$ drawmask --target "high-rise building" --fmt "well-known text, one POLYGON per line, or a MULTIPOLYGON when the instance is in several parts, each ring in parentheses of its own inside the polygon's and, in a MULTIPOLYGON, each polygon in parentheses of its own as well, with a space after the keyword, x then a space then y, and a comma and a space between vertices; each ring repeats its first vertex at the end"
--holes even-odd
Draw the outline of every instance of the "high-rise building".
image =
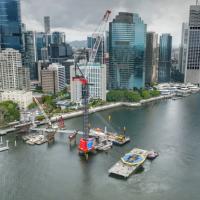
POLYGON ((19 81, 18 68, 22 67, 22 64, 21 55, 18 50, 11 49, 7 48, 9 49, 2 50, 2 52, 0 52, 0 90, 4 90, 17 89, 19 88, 19 81))
POLYGON ((189 34, 189 27, 188 23, 183 23, 182 26, 182 32, 181 43, 179 57, 179 69, 181 74, 185 74, 185 72, 187 64, 187 52, 188 48, 189 34))
POLYGON ((171 59, 172 45, 172 36, 170 34, 166 33, 167 34, 162 34, 160 37, 159 55, 158 75, 158 81, 159 83, 166 82, 170 82, 171 63, 171 59))
POLYGON ((149 32, 147 33, 146 44, 146 61, 145 78, 145 83, 148 84, 152 83, 157 81, 158 67, 158 52, 159 48, 158 43, 158 34, 157 34, 154 32, 149 32))
POLYGON ((44 62, 48 62, 49 58, 48 53, 48 48, 44 47, 42 48, 41 49, 41 60, 44 62))
POLYGON ((29 91, 30 89, 30 69, 26 67, 20 67, 18 68, 19 84, 19 88, 20 90, 24 90, 29 91))
POLYGON ((37 64, 36 66, 37 58, 37 51, 36 40, 36 36, 34 31, 28 31, 23 33, 24 41, 24 63, 25 67, 29 68, 30 72, 30 79, 33 80, 37 80, 38 78, 37 73, 38 75, 37 68, 37 64))
POLYGON ((69 86, 70 84, 70 65, 71 67, 74 63, 74 59, 68 59, 64 61, 63 60, 62 65, 65 66, 65 76, 66 82, 69 86))
POLYGON ((173 71, 175 68, 175 70, 179 70, 179 62, 180 54, 179 56, 180 52, 180 48, 172 48, 172 51, 171 58, 173 71))
POLYGON ((104 37, 104 49, 105 53, 109 53, 109 31, 106 31, 104 37))
POLYGON ((0 3, 0 45, 2 49, 8 48, 12 48, 17 50, 22 51, 23 46, 22 45, 22 41, 21 22, 20 1, 21 0, 1 0, 0 3))
POLYGON ((189 39, 188 43, 187 60, 187 67, 185 76, 185 80, 186 84, 188 82, 195 84, 200 84, 200 55, 199 57, 200 51, 200 5, 196 4, 198 5, 194 5, 190 6, 189 23, 189 39))
MULTIPOLYGON (((88 64, 86 68, 85 64, 79 64, 79 67, 83 74, 87 74, 87 79, 90 85, 89 88, 89 98, 94 99, 101 99, 105 101, 106 99, 106 65, 102 64, 102 65, 98 63, 93 63, 95 64, 88 64), (87 71, 86 69, 87 67, 87 71)), ((73 80, 73 78, 75 75, 75 67, 73 66, 71 66, 70 71, 71 80, 70 84, 71 88, 71 101, 74 102, 81 102, 82 100, 82 85, 80 81, 81 80, 73 80)))
POLYGON ((48 67, 50 63, 45 61, 45 63, 43 60, 39 60, 37 63, 38 75, 38 81, 40 86, 41 84, 41 71, 44 69, 48 69, 48 67))
POLYGON ((42 88, 45 93, 51 93, 55 94, 60 91, 64 89, 65 87, 66 80, 65 79, 65 67, 57 63, 52 63, 54 64, 50 64, 48 68, 46 69, 41 70, 40 75, 41 73, 41 82, 42 88))
MULTIPOLYGON (((96 53, 95 61, 93 62, 103 64, 104 62, 104 39, 103 39, 100 44, 98 48, 97 55, 96 53)), ((91 35, 93 36, 88 36, 87 39, 87 47, 89 51, 89 56, 92 52, 92 50, 94 45, 96 41, 96 39, 95 35, 91 35)))
POLYGON ((104 58, 104 63, 106 66, 106 76, 107 84, 106 88, 109 89, 109 53, 105 53, 104 58))
POLYGON ((22 23, 21 25, 21 29, 22 33, 25 32, 26 32, 26 24, 22 23))
POLYGON ((46 34, 50 34, 51 30, 50 29, 50 17, 49 16, 45 16, 44 19, 44 29, 46 34))
POLYGON ((37 56, 37 60, 41 60, 42 59, 41 50, 42 48, 46 47, 47 43, 46 45, 46 34, 42 32, 36 32, 35 36, 36 40, 35 38, 36 42, 37 56))
POLYGON ((52 44, 60 44, 65 43, 66 39, 65 33, 63 32, 53 32, 52 35, 52 44))
POLYGON ((61 43, 63 44, 51 44, 49 47, 49 60, 52 62, 57 62, 63 64, 61 63, 69 58, 72 58, 72 49, 70 45, 65 43, 61 43))
POLYGON ((109 52, 110 56, 109 63, 109 89, 123 88, 127 89, 140 88, 144 88, 145 78, 145 62, 146 40, 146 26, 138 14, 129 13, 125 12, 120 12, 113 20, 109 25, 109 52))

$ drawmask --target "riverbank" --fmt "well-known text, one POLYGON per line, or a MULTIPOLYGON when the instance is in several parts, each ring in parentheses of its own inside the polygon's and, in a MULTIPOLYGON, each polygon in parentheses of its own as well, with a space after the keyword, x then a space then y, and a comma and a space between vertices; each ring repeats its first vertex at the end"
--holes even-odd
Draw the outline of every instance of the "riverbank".
MULTIPOLYGON (((110 103, 106 105, 100 106, 93 108, 89 109, 89 114, 102 111, 115 108, 124 106, 129 107, 133 107, 131 108, 137 107, 141 107, 141 106, 151 102, 157 101, 165 99, 169 99, 175 96, 175 94, 172 94, 168 95, 164 95, 156 97, 153 97, 149 99, 143 100, 137 103, 121 102, 114 103, 110 103)), ((51 120, 52 122, 56 122, 58 118, 62 116, 63 119, 70 119, 76 117, 82 116, 83 115, 83 111, 81 110, 77 111, 75 111, 70 113, 62 114, 52 117, 51 120)))

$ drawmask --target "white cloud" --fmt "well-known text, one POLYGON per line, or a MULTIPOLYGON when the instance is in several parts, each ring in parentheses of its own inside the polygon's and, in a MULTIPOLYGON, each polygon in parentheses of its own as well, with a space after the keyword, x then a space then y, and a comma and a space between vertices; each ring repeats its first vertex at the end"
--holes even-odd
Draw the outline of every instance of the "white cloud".
POLYGON ((160 33, 171 33, 173 37, 173 45, 178 46, 180 41, 181 33, 181 26, 182 22, 188 21, 189 7, 190 3, 196 3, 189 0, 120 0, 53 0, 21 0, 22 8, 22 18, 25 23, 29 29, 41 31, 43 30, 43 16, 47 15, 51 16, 52 30, 59 30, 66 32, 66 36, 67 40, 85 40, 87 35, 94 31, 98 24, 106 9, 112 9, 112 17, 113 19, 118 12, 123 11, 138 13, 142 18, 147 25, 148 30, 154 31, 160 33))

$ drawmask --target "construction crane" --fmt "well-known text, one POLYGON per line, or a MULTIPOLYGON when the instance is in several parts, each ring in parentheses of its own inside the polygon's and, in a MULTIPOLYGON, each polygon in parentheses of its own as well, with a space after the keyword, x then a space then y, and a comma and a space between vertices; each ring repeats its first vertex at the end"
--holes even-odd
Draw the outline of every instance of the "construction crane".
POLYGON ((51 121, 45 112, 42 106, 39 102, 36 97, 33 97, 33 98, 35 102, 38 106, 40 110, 43 114, 44 116, 46 121, 51 128, 52 126, 52 125, 51 121))
POLYGON ((79 69, 78 63, 75 63, 75 77, 71 80, 75 81, 79 81, 81 83, 82 87, 82 91, 83 107, 84 107, 83 114, 83 136, 80 140, 79 147, 79 154, 81 155, 85 155, 86 159, 88 159, 88 153, 94 150, 94 140, 89 138, 89 129, 90 131, 88 115, 89 115, 88 107, 89 99, 89 87, 90 83, 89 83, 87 78, 88 74, 87 68, 88 64, 92 65, 95 61, 96 56, 100 45, 103 40, 103 35, 106 28, 106 25, 108 21, 111 11, 107 10, 102 19, 97 29, 93 35, 95 42, 92 49, 90 53, 89 60, 85 68, 84 73, 79 69))

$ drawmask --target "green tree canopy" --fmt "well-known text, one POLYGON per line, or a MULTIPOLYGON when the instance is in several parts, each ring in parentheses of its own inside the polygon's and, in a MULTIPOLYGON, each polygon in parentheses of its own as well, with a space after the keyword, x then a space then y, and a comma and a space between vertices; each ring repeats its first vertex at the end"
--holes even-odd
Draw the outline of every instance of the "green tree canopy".
POLYGON ((147 90, 142 90, 141 92, 141 96, 143 99, 147 99, 151 98, 150 92, 147 90))
POLYGON ((138 102, 142 99, 148 99, 152 97, 155 97, 160 95, 160 92, 156 90, 148 91, 150 90, 146 90, 140 89, 142 90, 112 90, 107 93, 107 101, 110 102, 118 102, 122 101, 129 102, 138 102))
POLYGON ((5 101, 0 103, 0 112, 2 116, 1 116, 1 120, 4 124, 15 121, 15 120, 19 120, 20 118, 20 114, 19 109, 17 104, 12 101, 5 101))
POLYGON ((122 90, 113 90, 107 93, 107 101, 112 102, 117 102, 125 100, 124 99, 124 91, 122 90))

